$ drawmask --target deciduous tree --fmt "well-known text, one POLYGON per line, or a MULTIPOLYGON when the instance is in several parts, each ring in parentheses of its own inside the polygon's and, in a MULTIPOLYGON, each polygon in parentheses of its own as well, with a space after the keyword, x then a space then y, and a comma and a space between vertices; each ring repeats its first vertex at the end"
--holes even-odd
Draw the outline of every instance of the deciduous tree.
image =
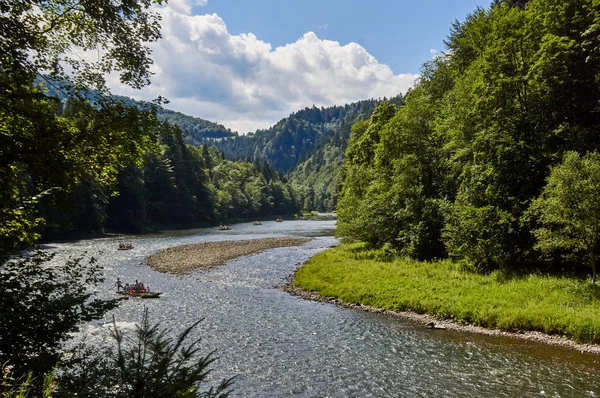
POLYGON ((595 285, 600 242, 600 154, 596 152, 591 152, 582 157, 577 152, 568 152, 561 163, 553 168, 548 178, 547 183, 540 197, 533 201, 531 207, 531 212, 538 216, 541 227, 532 231, 538 240, 535 247, 545 253, 551 253, 560 252, 572 259, 580 261, 592 270, 592 283, 595 285))

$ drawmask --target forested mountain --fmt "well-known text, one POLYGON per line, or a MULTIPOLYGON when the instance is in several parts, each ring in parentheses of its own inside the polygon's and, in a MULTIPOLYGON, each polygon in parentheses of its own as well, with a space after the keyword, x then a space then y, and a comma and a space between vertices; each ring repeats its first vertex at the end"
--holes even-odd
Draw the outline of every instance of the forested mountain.
POLYGON ((341 180, 339 171, 344 160, 344 156, 350 132, 351 123, 343 123, 330 139, 314 151, 312 155, 306 160, 298 165, 290 174, 290 181, 303 188, 304 195, 303 208, 306 210, 329 211, 334 211, 337 204, 338 194, 338 190, 341 180))
MULTIPOLYGON (((253 134, 228 138, 215 143, 225 154, 228 159, 235 159, 266 160, 274 169, 288 172, 292 170, 301 162, 311 156, 313 151, 326 144, 330 139, 345 124, 368 118, 375 107, 381 101, 372 99, 339 106, 325 108, 309 107, 291 114, 267 130, 258 130, 253 134)), ((401 101, 401 97, 395 97, 389 101, 396 102, 401 101)))
MULTIPOLYGON (((236 133, 220 124, 196 117, 191 116, 159 106, 155 106, 155 108, 158 119, 180 127, 184 133, 184 141, 189 144, 200 146, 207 140, 236 136, 236 133)), ((61 102, 63 107, 68 106, 68 89, 64 87, 69 85, 65 82, 54 82, 50 79, 38 77, 35 83, 42 85, 48 97, 56 98, 61 102)), ((112 98, 130 106, 136 106, 144 109, 152 104, 134 100, 135 99, 129 97, 117 95, 111 95, 112 98)), ((85 97, 91 101, 96 101, 101 95, 97 92, 91 90, 85 93, 85 97)))
POLYGON ((402 254, 420 259, 451 257, 479 269, 541 267, 572 270, 582 266, 595 268, 599 245, 597 201, 600 191, 596 164, 600 147, 600 3, 596 0, 532 0, 527 2, 497 1, 487 10, 479 8, 462 23, 455 23, 447 40, 448 54, 436 58, 424 66, 423 76, 417 87, 408 94, 402 107, 383 102, 366 123, 354 127, 342 172, 343 184, 338 207, 338 233, 343 236, 366 241, 376 245, 388 244, 402 254))
MULTIPOLYGON (((343 162, 352 124, 368 119, 375 108, 382 100, 371 99, 344 105, 324 108, 307 108, 291 114, 267 130, 259 130, 246 136, 242 136, 219 124, 153 105, 158 119, 182 129, 184 143, 199 147, 205 144, 217 146, 228 160, 246 160, 260 164, 264 162, 274 170, 289 173, 290 182, 296 187, 298 205, 305 210, 334 211, 336 207, 340 182, 339 170, 343 162)), ((58 98, 63 104, 63 109, 68 101, 64 90, 60 90, 61 84, 49 84, 43 80, 37 79, 46 87, 48 96, 58 98)), ((151 104, 137 101, 128 97, 113 95, 112 99, 147 110, 151 104)), ((398 105, 402 104, 403 99, 402 94, 385 101, 398 105)), ((85 97, 95 102, 98 93, 87 93, 85 97)))
POLYGON ((336 208, 341 181, 340 172, 341 167, 344 161, 344 157, 350 135, 352 123, 344 121, 329 139, 312 153, 308 159, 300 163, 294 170, 290 172, 290 181, 301 188, 303 201, 302 205, 304 210, 330 211, 334 211, 336 208))
POLYGON ((159 108, 157 112, 158 118, 180 127, 184 133, 184 141, 189 144, 197 146, 201 146, 206 140, 218 139, 235 136, 237 134, 224 126, 201 118, 189 116, 182 113, 163 108, 159 108))
MULTIPOLYGON (((137 163, 112 168, 112 175, 116 180, 108 184, 100 180, 92 173, 84 173, 71 189, 62 190, 41 199, 38 208, 45 221, 43 236, 48 238, 70 234, 79 235, 99 232, 109 228, 116 231, 139 233, 152 228, 179 228, 211 224, 233 217, 240 219, 271 214, 281 214, 299 211, 302 197, 266 163, 262 164, 225 160, 223 154, 210 144, 214 139, 235 134, 222 125, 169 110, 153 104, 136 101, 128 97, 113 95, 106 97, 97 91, 80 90, 77 96, 67 83, 56 83, 38 79, 42 83, 45 97, 56 105, 56 115, 68 119, 76 117, 82 105, 101 114, 104 106, 109 105, 115 110, 133 115, 138 113, 148 118, 146 130, 152 130, 156 141, 148 141, 138 154, 137 163)), ((137 146, 139 142, 130 142, 126 145, 137 146)))
MULTIPOLYGON (((183 135, 183 143, 199 147, 206 145, 216 145, 223 153, 226 159, 251 161, 256 170, 268 168, 281 180, 278 172, 289 172, 290 183, 295 186, 292 203, 288 200, 285 207, 287 211, 308 210, 331 211, 336 209, 340 181, 339 170, 343 162, 351 127, 356 122, 368 119, 375 108, 382 100, 371 99, 344 105, 325 108, 306 108, 292 114, 266 130, 260 130, 247 136, 240 136, 219 124, 166 109, 161 106, 140 102, 128 97, 112 95, 111 99, 130 107, 136 107, 144 111, 152 109, 158 120, 180 128, 183 135)), ((89 208, 100 211, 89 211, 72 205, 73 215, 58 215, 51 225, 63 225, 58 228, 51 228, 47 231, 57 230, 89 231, 102 229, 106 225, 119 229, 118 225, 108 219, 104 202, 109 203, 110 195, 95 193, 104 199, 89 208), (89 220, 78 220, 77 211, 81 211, 89 220)), ((47 97, 59 99, 61 112, 69 112, 69 99, 63 83, 50 83, 42 79, 37 79, 37 83, 43 83, 47 97)), ((136 227, 124 226, 129 231, 143 231, 144 225, 158 223, 164 226, 189 226, 191 222, 176 222, 171 218, 171 223, 164 224, 144 214, 136 227)), ((98 93, 91 91, 84 94, 85 99, 95 103, 101 97, 98 93)), ((402 94, 385 101, 399 105, 403 102, 402 94)), ((212 212, 213 216, 204 219, 207 223, 226 215, 212 212)), ((240 216, 260 215, 256 212, 237 211, 240 216)), ((200 222, 192 216, 193 222, 200 222)), ((89 186, 80 189, 93 189, 89 186)))
MULTIPOLYGON (((200 146, 206 141, 228 137, 236 136, 236 133, 222 125, 217 123, 200 118, 191 116, 159 106, 157 106, 156 111, 158 119, 180 127, 184 134, 184 142, 191 145, 200 146)), ((114 98, 130 105, 144 106, 144 102, 137 101, 129 97, 114 95, 114 98)))
MULTIPOLYGON (((362 101, 361 112, 347 115, 341 122, 336 125, 330 136, 321 143, 306 160, 302 161, 290 174, 290 181, 301 187, 303 194, 303 206, 304 210, 335 211, 337 204, 339 187, 341 182, 340 169, 344 161, 344 157, 350 136, 353 124, 359 125, 367 119, 364 111, 375 106, 382 101, 362 101)), ((389 102, 400 106, 403 101, 402 94, 390 99, 389 102)))

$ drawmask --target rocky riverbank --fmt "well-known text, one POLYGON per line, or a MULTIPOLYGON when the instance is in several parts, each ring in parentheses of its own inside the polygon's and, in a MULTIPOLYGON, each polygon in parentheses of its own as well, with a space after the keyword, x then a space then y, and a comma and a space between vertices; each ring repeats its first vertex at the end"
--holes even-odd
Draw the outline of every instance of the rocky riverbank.
POLYGON ((351 308, 364 311, 384 314, 384 315, 404 318, 421 324, 425 327, 433 329, 441 329, 454 330, 463 332, 483 334, 493 336, 499 336, 523 339, 548 344, 567 347, 582 352, 600 355, 600 345, 590 344, 579 344, 563 336, 555 335, 549 335, 541 332, 524 330, 517 332, 508 332, 496 329, 489 329, 468 324, 462 324, 445 320, 440 320, 433 316, 426 314, 420 314, 413 312, 384 310, 384 309, 363 305, 359 303, 347 303, 339 299, 332 297, 325 297, 321 296, 315 292, 307 291, 295 286, 291 282, 285 285, 279 286, 279 289, 286 292, 304 299, 321 302, 326 302, 347 308, 351 308))
POLYGON ((297 246, 312 240, 311 238, 297 237, 277 237, 273 238, 256 239, 239 241, 221 241, 179 246, 173 247, 157 253, 148 258, 148 264, 159 272, 178 274, 186 273, 196 269, 208 269, 212 267, 225 264, 229 260, 241 256, 257 253, 269 249, 282 247, 297 246))

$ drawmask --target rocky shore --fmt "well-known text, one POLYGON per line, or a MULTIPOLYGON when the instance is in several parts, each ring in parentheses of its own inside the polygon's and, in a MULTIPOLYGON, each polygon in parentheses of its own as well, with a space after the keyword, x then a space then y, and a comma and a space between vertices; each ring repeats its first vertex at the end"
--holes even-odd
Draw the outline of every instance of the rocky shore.
POLYGON ((523 339, 548 344, 567 347, 582 352, 600 355, 600 345, 586 344, 579 344, 563 336, 555 335, 550 335, 535 331, 529 331, 525 330, 516 332, 509 332, 496 329, 489 329, 468 324, 462 324, 444 320, 440 320, 428 314, 420 314, 413 312, 384 310, 384 309, 362 305, 359 303, 347 303, 339 299, 332 297, 323 297, 312 291, 306 291, 300 288, 296 287, 291 282, 285 285, 279 286, 279 289, 286 292, 304 299, 321 302, 327 302, 340 306, 369 312, 380 313, 389 316, 401 317, 421 324, 425 327, 433 329, 443 329, 482 334, 493 336, 499 336, 523 339))
POLYGON ((312 240, 311 238, 295 237, 278 237, 276 238, 269 238, 238 241, 221 241, 179 246, 170 248, 152 255, 148 259, 148 264, 159 272, 178 274, 186 273, 196 269, 208 269, 212 267, 224 264, 229 260, 237 257, 260 252, 269 249, 281 247, 297 246, 312 240))

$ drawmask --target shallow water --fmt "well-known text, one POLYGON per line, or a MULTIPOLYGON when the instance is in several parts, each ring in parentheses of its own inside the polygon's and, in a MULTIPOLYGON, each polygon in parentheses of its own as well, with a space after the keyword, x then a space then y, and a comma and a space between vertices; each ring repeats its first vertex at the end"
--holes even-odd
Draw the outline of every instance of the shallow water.
POLYGON ((125 238, 110 238, 46 245, 60 256, 96 255, 105 268, 106 282, 98 288, 98 295, 112 298, 117 275, 124 281, 142 280, 154 290, 164 292, 159 300, 129 299, 102 320, 88 325, 87 332, 92 338, 109 323, 113 315, 120 326, 126 328, 140 319, 144 306, 148 308, 152 320, 179 331, 200 318, 205 318, 197 329, 206 354, 214 349, 220 358, 214 365, 213 377, 217 379, 237 375, 233 396, 246 397, 461 397, 537 397, 600 397, 600 357, 562 348, 522 340, 477 335, 443 330, 432 330, 403 319, 338 307, 331 304, 306 301, 278 290, 274 287, 285 283, 293 272, 313 255, 338 243, 330 234, 335 227, 334 221, 284 221, 283 223, 263 222, 263 226, 254 226, 250 223, 233 225, 231 230, 201 229, 125 238), (236 259, 210 271, 198 271, 185 275, 161 274, 145 265, 145 258, 156 251, 172 246, 210 241, 272 237, 283 235, 310 236, 316 238, 300 247, 280 248, 236 259), (131 241, 135 247, 127 251, 116 251, 119 240, 131 241))

